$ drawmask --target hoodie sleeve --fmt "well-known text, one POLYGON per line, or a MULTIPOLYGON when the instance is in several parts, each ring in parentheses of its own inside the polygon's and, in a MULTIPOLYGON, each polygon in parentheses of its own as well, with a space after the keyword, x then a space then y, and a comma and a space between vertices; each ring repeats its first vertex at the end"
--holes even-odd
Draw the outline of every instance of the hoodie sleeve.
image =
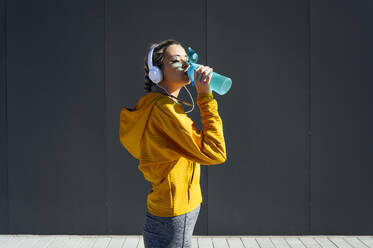
POLYGON ((199 94, 197 98, 197 103, 200 109, 201 119, 203 126, 203 130, 198 129, 193 121, 184 111, 180 105, 169 98, 163 98, 157 101, 152 118, 152 124, 154 128, 159 134, 160 141, 167 147, 171 147, 174 152, 188 159, 204 165, 211 165, 224 163, 226 160, 226 151, 222 121, 219 115, 217 102, 214 98, 212 92, 209 93, 199 94))

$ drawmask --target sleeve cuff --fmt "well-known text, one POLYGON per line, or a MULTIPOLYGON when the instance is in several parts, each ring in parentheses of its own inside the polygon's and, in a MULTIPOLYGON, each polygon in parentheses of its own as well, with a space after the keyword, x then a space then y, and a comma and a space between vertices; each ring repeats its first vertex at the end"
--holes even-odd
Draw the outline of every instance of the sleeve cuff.
POLYGON ((212 91, 207 93, 202 93, 198 94, 197 100, 198 99, 214 99, 214 97, 212 91))

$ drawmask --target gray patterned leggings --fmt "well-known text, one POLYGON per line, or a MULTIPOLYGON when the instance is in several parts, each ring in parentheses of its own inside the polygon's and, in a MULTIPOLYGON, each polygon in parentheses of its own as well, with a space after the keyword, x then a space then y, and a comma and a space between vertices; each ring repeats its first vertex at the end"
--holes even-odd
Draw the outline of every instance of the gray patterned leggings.
POLYGON ((187 213, 178 216, 170 217, 161 217, 150 214, 146 209, 146 215, 143 233, 143 237, 144 243, 145 248, 192 248, 192 237, 194 229, 199 214, 201 203, 195 209, 187 213))

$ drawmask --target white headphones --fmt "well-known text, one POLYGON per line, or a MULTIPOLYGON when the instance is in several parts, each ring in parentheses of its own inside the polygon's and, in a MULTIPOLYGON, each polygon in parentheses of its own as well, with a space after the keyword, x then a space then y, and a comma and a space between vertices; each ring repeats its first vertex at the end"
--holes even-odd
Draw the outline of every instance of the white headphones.
POLYGON ((153 66, 152 59, 153 52, 154 50, 158 45, 154 45, 152 49, 150 51, 148 55, 148 65, 149 71, 148 75, 151 80, 156 84, 157 84, 162 81, 163 77, 163 75, 161 69, 157 66, 153 66))

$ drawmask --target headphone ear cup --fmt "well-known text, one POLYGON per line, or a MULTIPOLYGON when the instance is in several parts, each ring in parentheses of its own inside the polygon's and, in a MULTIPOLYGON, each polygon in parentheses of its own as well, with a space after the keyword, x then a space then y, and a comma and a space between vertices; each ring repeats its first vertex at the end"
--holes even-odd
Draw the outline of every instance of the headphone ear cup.
POLYGON ((162 71, 157 66, 153 66, 149 71, 149 77, 153 82, 157 84, 162 81, 163 75, 162 76, 162 71))

